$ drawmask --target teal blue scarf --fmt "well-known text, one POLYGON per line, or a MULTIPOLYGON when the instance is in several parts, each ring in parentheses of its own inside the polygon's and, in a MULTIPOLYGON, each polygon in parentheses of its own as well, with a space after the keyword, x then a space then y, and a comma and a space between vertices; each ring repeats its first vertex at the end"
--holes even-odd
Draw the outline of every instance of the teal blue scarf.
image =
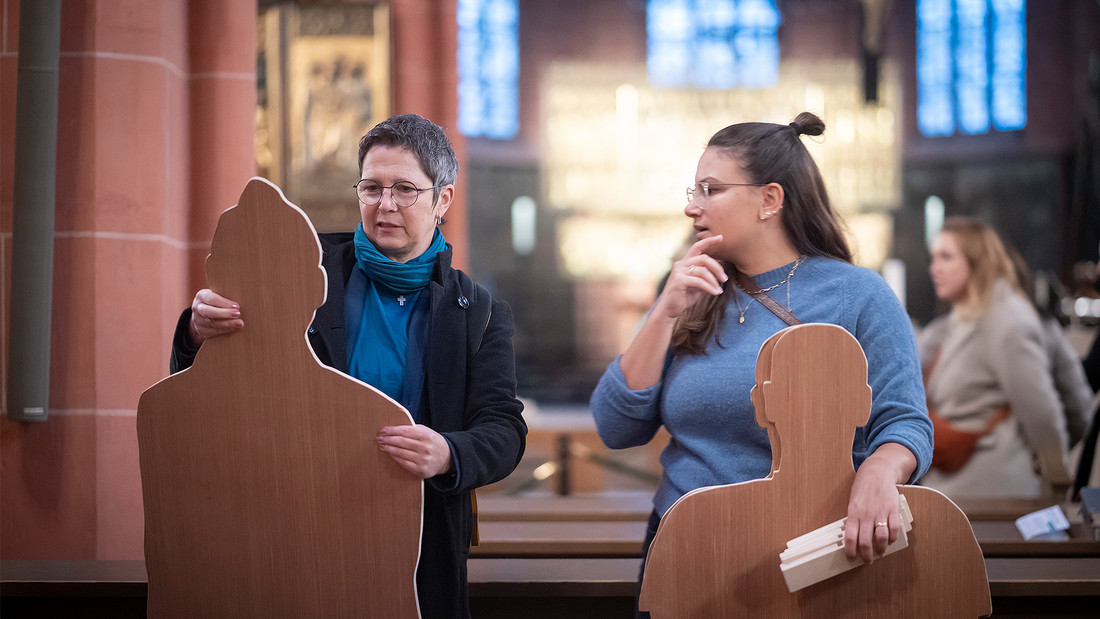
POLYGON ((435 229, 432 241, 428 249, 421 255, 405 263, 396 262, 383 255, 365 234, 362 223, 355 229, 354 238, 355 251, 358 266, 364 270, 370 280, 398 294, 408 294, 422 289, 429 283, 437 254, 445 249, 445 240, 439 229, 435 229))
MULTIPOLYGON (((427 303, 419 303, 420 292, 429 284, 437 255, 446 248, 445 241, 439 230, 435 230, 431 245, 424 253, 406 263, 395 262, 384 256, 366 236, 361 225, 355 230, 354 239, 357 268, 348 284, 345 321, 348 326, 349 373, 384 392, 414 412, 418 404, 418 385, 407 384, 406 373, 411 369, 408 379, 424 373, 422 368, 407 368, 407 359, 422 359, 423 354, 408 355, 410 321, 416 312, 427 312, 427 303)), ((414 338, 413 346, 424 345, 414 338)))

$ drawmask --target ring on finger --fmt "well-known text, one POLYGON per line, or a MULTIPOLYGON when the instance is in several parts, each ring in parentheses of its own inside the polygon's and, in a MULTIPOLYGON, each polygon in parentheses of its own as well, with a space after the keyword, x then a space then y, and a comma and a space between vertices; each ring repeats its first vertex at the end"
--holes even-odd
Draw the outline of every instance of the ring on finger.
POLYGON ((692 274, 695 268, 695 265, 690 265, 687 270, 688 274, 692 274))
POLYGON ((879 522, 875 522, 875 527, 886 527, 888 526, 888 522, 884 521, 877 521, 879 522))

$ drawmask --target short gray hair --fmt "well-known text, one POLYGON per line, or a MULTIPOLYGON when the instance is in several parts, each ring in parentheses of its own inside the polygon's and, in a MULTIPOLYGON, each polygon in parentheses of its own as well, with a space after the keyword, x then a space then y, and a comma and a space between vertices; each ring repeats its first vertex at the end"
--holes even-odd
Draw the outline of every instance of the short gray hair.
POLYGON ((455 184, 458 172, 458 162, 453 148, 445 132, 441 127, 418 115, 412 113, 393 116, 377 124, 359 141, 358 166, 361 171, 363 162, 369 150, 375 146, 386 146, 404 148, 415 155, 422 169, 436 188, 433 192, 433 203, 438 199, 440 187, 455 184))

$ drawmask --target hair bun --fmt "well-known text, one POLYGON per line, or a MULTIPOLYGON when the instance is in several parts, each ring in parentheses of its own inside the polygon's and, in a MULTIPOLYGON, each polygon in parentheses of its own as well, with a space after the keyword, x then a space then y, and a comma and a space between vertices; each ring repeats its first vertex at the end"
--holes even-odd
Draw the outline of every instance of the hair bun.
POLYGON ((815 136, 819 136, 823 134, 825 127, 824 122, 815 114, 808 112, 801 112, 788 126, 794 130, 797 136, 804 135, 815 136))

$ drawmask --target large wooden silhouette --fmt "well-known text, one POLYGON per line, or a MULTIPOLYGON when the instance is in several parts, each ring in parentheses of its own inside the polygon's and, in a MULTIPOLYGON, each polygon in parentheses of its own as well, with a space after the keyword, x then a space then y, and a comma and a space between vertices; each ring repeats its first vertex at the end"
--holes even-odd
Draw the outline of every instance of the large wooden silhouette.
POLYGON ((865 356, 856 339, 839 326, 808 323, 786 329, 766 341, 757 360, 757 384, 752 393, 758 423, 768 430, 773 452, 773 472, 767 479, 699 489, 682 497, 665 513, 648 555, 639 604, 654 617, 979 617, 991 613, 991 602, 983 557, 966 517, 948 498, 933 489, 904 485, 898 487, 914 517, 907 548, 791 593, 782 576, 779 556, 788 541, 844 517, 855 475, 851 451, 856 426, 867 424, 871 401, 865 356))
POLYGON ((150 387, 140 398, 137 419, 145 518, 145 554, 149 579, 148 612, 150 617, 419 617, 414 579, 420 547, 423 483, 379 450, 375 438, 380 427, 413 423, 407 410, 374 388, 319 363, 305 336, 314 311, 324 300, 327 286, 315 230, 302 211, 286 201, 277 187, 258 177, 247 184, 237 205, 222 214, 206 264, 209 285, 216 293, 239 302, 245 327, 239 332, 205 341, 191 367, 150 387))

